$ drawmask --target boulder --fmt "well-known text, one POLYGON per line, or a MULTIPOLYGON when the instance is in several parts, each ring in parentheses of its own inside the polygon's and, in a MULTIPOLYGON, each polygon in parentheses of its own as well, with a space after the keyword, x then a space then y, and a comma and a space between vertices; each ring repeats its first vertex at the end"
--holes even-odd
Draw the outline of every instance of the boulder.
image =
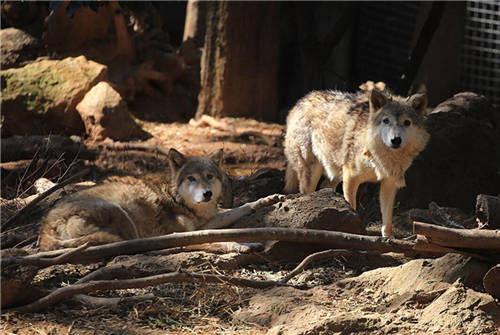
POLYGON ((485 334, 498 332, 500 325, 500 308, 493 297, 488 294, 477 292, 464 286, 464 285, 457 281, 445 292, 424 309, 420 318, 419 323, 426 328, 431 333, 462 328, 465 334, 485 334))
POLYGON ((75 107, 90 89, 99 82, 107 79, 107 66, 88 60, 83 56, 74 58, 70 57, 62 60, 43 60, 32 63, 20 68, 4 70, 0 72, 2 90, 1 107, 3 117, 2 136, 45 134, 53 133, 82 134, 84 130, 84 125, 75 107))
POLYGON ((477 194, 497 194, 500 187, 500 175, 497 170, 500 165, 500 125, 498 121, 500 114, 484 96, 468 92, 458 94, 438 105, 428 117, 426 121, 426 127, 431 136, 426 148, 415 160, 406 173, 406 182, 407 186, 398 192, 398 199, 404 207, 410 208, 414 207, 425 208, 432 201, 446 207, 456 207, 468 212, 474 209, 477 194))
POLYGON ((4 70, 22 65, 24 62, 34 60, 43 54, 42 49, 41 41, 37 38, 21 30, 14 28, 0 29, 0 42, 2 47, 0 48, 1 62, 1 68, 4 70))
POLYGON ((120 94, 111 87, 109 83, 102 81, 93 87, 76 107, 84 123, 86 133, 91 139, 98 140, 109 138, 116 140, 126 140, 143 136, 143 132, 133 119, 128 109, 126 102, 121 98, 120 94))
POLYGON ((339 231, 359 234, 365 231, 359 216, 357 214, 342 196, 329 188, 325 188, 310 194, 300 195, 289 195, 285 201, 274 205, 258 209, 255 213, 244 217, 237 221, 232 227, 236 228, 253 227, 277 227, 300 228, 318 229, 339 231))

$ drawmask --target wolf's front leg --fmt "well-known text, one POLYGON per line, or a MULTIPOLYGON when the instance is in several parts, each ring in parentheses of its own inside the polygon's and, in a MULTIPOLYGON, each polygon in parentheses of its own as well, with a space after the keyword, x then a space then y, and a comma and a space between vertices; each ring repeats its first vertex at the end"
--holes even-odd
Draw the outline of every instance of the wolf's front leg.
POLYGON ((239 207, 223 211, 219 213, 206 224, 201 229, 216 229, 226 227, 230 225, 236 221, 240 218, 251 213, 255 210, 259 208, 269 206, 276 203, 281 202, 285 199, 285 196, 277 194, 273 195, 256 200, 256 201, 247 203, 239 207))
POLYGON ((393 232, 392 225, 392 221, 394 201, 397 189, 396 183, 391 180, 382 180, 380 187, 380 193, 379 197, 382 216, 382 236, 387 237, 394 237, 393 232))

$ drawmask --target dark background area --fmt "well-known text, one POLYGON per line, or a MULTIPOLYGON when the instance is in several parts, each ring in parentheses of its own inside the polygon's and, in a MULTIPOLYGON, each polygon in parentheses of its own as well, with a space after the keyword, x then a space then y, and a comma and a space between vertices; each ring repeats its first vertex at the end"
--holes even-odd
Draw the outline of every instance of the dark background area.
MULTIPOLYGON (((418 91, 427 91, 430 106, 434 106, 460 91, 470 90, 484 95, 497 105, 500 101, 500 56, 498 52, 500 37, 500 4, 490 1, 402 2, 277 2, 279 23, 279 37, 271 46, 278 49, 276 90, 278 111, 270 116, 268 121, 283 122, 289 108, 301 97, 311 90, 334 89, 353 91, 366 80, 383 81, 397 94, 404 95, 418 91), (402 77, 410 70, 414 72, 407 84, 402 77), (426 33, 426 25, 434 19, 435 27, 426 33), (417 55, 416 64, 411 64, 408 58, 417 55)), ((148 6, 152 6, 161 19, 161 28, 168 37, 166 42, 177 48, 182 44, 188 2, 118 2, 127 10, 141 12, 148 6)), ((27 9, 19 14, 16 22, 11 18, 3 17, 2 28, 20 25, 18 21, 26 20, 27 9)), ((25 22, 24 28, 41 36, 40 28, 25 22)), ((73 1, 75 8, 72 13, 78 10, 78 6, 88 6, 93 2, 73 1)), ((256 19, 268 9, 270 2, 257 4, 263 10, 256 15, 256 19)), ((37 6, 56 7, 59 2, 39 2, 37 6)), ((203 34, 198 39, 199 48, 203 47, 203 34)), ((245 27, 250 33, 255 27, 245 27)), ((201 8, 207 3, 200 3, 201 8)))

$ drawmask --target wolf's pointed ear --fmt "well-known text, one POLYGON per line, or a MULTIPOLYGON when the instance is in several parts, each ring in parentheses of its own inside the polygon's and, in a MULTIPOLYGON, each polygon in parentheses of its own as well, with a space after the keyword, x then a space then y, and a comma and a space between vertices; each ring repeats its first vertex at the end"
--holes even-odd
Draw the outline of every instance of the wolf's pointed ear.
POLYGON ((212 160, 219 166, 221 166, 223 157, 223 149, 221 148, 212 153, 209 157, 212 160))
POLYGON ((172 169, 175 170, 179 169, 185 163, 186 159, 184 155, 179 152, 175 149, 171 148, 168 153, 169 162, 172 169))
POLYGON ((424 115, 426 114, 427 102, 427 97, 425 93, 419 93, 412 95, 409 99, 409 101, 411 105, 419 114, 424 115))
POLYGON ((385 94, 380 91, 376 89, 374 89, 370 92, 369 103, 370 107, 370 111, 373 112, 383 107, 388 101, 388 99, 385 94))

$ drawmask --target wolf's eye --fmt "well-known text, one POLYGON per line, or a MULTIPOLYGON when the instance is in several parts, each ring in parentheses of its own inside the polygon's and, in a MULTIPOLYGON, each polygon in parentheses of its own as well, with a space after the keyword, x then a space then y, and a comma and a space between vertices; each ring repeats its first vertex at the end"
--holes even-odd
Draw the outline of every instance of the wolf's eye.
POLYGON ((209 174, 206 176, 207 180, 211 180, 213 177, 213 175, 209 174))
POLYGON ((407 127, 411 125, 411 121, 409 120, 405 120, 403 124, 405 124, 403 125, 407 127))
POLYGON ((197 180, 192 176, 188 176, 187 179, 191 182, 193 182, 197 180))
POLYGON ((384 118, 383 121, 384 124, 389 124, 389 119, 388 118, 384 118))

